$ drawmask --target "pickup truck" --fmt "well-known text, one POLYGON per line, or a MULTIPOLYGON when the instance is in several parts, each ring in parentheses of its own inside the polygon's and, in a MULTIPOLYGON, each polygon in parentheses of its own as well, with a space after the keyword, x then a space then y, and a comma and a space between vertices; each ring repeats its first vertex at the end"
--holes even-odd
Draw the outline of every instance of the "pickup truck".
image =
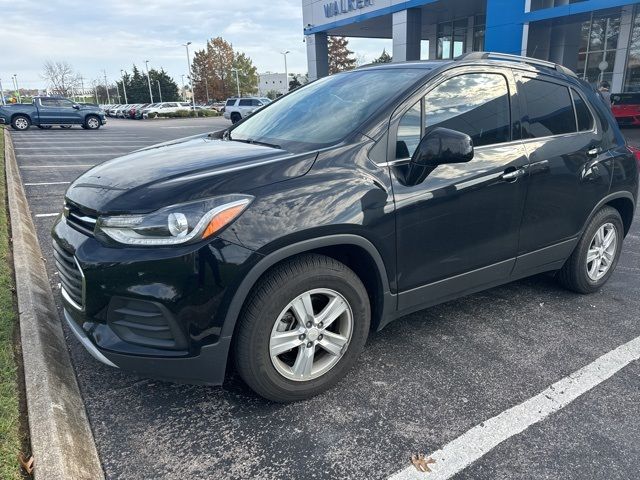
POLYGON ((91 106, 78 104, 66 98, 41 96, 34 98, 32 104, 17 104, 0 106, 0 124, 9 124, 16 130, 27 130, 32 124, 41 128, 51 128, 54 124, 63 127, 68 127, 75 124, 80 125, 85 129, 95 130, 106 123, 104 112, 97 106, 91 106))

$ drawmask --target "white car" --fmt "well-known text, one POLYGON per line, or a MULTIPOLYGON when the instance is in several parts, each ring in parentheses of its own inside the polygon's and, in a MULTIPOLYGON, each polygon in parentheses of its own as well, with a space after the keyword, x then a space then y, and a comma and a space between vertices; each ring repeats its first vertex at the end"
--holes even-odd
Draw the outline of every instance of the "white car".
POLYGON ((171 113, 183 110, 184 111, 188 111, 189 107, 184 106, 181 102, 161 102, 163 103, 158 103, 144 109, 142 113, 143 118, 147 118, 150 116, 154 116, 160 113, 171 113))
POLYGON ((260 108, 271 102, 270 98, 260 97, 243 97, 241 98, 231 98, 227 100, 224 109, 224 118, 231 120, 234 124, 260 108))

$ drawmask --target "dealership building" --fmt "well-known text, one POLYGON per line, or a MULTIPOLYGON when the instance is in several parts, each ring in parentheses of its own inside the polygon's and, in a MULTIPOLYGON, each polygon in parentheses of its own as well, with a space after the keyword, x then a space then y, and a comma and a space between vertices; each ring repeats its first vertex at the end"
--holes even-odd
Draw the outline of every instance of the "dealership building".
POLYGON ((339 36, 384 39, 391 39, 393 62, 424 59, 449 59, 470 51, 489 51, 530 56, 563 64, 593 84, 603 80, 609 81, 613 92, 640 91, 640 2, 624 0, 337 0, 302 0, 304 32, 307 45, 309 79, 328 75, 328 36, 339 36))

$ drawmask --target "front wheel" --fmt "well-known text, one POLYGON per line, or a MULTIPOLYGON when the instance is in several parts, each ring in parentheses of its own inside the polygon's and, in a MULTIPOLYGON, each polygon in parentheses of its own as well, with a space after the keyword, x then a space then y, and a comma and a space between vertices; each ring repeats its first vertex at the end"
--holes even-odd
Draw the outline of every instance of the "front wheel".
POLYGON ((30 126, 31 124, 30 120, 27 116, 23 115, 17 115, 12 119, 11 124, 12 128, 16 130, 23 131, 27 130, 30 126))
POLYGON ((576 292, 585 294, 597 291, 607 282, 615 269, 621 252, 624 233, 624 228, 622 220, 618 211, 612 207, 606 206, 597 212, 587 227, 574 251, 558 274, 558 279, 563 286, 576 292))
POLYGON ((71 129, 72 127, 72 125, 60 125, 60 128, 63 129, 71 129))
POLYGON ((88 116, 85 121, 84 125, 87 129, 94 130, 99 129, 100 127, 100 121, 98 117, 94 116, 88 116))
POLYGON ((232 122, 232 124, 235 124, 239 122, 242 118, 240 114, 236 112, 235 112, 231 114, 230 119, 232 122))
POLYGON ((345 265, 332 258, 315 254, 306 254, 291 259, 276 267, 264 276, 251 292, 240 318, 235 340, 235 363, 240 376, 255 392, 268 399, 279 402, 288 402, 306 399, 321 393, 336 384, 353 365, 364 347, 370 326, 370 304, 366 289, 356 274, 345 265))

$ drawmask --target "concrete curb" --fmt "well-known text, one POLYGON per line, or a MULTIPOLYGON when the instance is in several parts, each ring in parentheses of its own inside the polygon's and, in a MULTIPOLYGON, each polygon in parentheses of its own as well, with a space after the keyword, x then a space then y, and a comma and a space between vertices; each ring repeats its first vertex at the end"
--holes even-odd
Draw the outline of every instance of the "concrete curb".
POLYGON ((5 128, 5 159, 9 209, 12 233, 13 253, 17 294, 32 453, 34 457, 34 475, 37 480, 78 479, 103 480, 104 475, 70 358, 45 268, 41 251, 21 180, 9 132, 5 128))

